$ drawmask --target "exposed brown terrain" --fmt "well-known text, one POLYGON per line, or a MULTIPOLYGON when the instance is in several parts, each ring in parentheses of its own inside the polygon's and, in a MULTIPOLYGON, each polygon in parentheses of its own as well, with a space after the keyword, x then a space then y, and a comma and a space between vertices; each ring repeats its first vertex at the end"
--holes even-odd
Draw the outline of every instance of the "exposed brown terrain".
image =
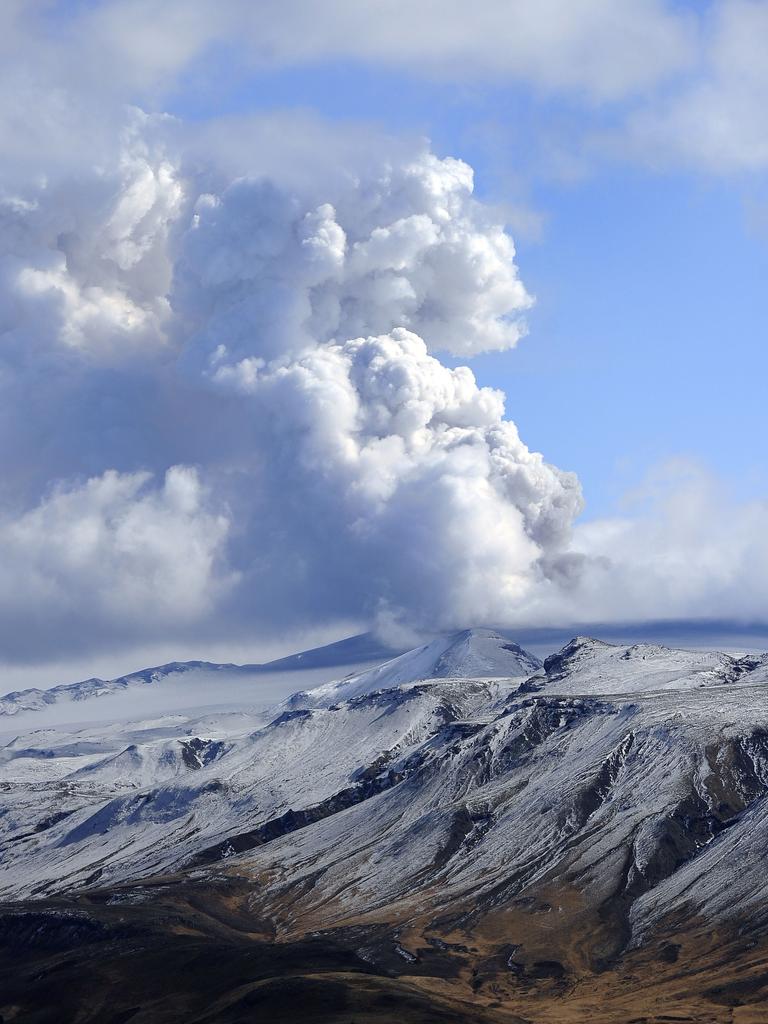
POLYGON ((530 897, 463 928, 446 921, 362 921, 325 931, 294 933, 277 906, 271 919, 258 918, 250 909, 254 879, 225 874, 203 881, 179 877, 154 879, 144 885, 86 892, 75 898, 3 906, 0 918, 0 1020, 27 1024, 101 1024, 295 1022, 358 1024, 455 1022, 513 1024, 684 1024, 761 1024, 768 1019, 768 942, 763 932, 739 934, 738 924, 716 929, 696 920, 669 921, 644 944, 609 961, 601 959, 611 925, 582 905, 576 893, 548 893, 549 899, 530 897))

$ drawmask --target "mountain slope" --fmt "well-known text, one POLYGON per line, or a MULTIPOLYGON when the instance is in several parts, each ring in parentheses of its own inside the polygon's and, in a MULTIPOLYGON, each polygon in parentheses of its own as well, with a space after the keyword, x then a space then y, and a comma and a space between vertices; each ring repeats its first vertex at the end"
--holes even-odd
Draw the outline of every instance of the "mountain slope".
POLYGON ((306 703, 315 706, 324 706, 416 680, 443 678, 493 678, 516 679, 526 678, 541 667, 539 659, 523 650, 503 631, 475 628, 442 635, 424 645, 392 659, 377 667, 316 688, 302 696, 306 703))
POLYGON ((290 672, 312 668, 335 668, 368 664, 381 663, 403 653, 403 649, 387 645, 370 632, 352 636, 330 644, 300 652, 262 664, 259 668, 266 672, 286 671, 290 672))
POLYGON ((108 752, 101 727, 58 736, 46 732, 42 746, 34 735, 18 738, 0 751, 5 789, 0 820, 0 894, 60 891, 84 883, 97 868, 101 877, 117 880, 180 866, 210 849, 241 848, 240 837, 290 814, 312 810, 316 816, 326 801, 353 802, 399 781, 406 762, 451 723, 499 706, 512 689, 494 683, 445 680, 392 689, 348 702, 342 708, 284 711, 263 725, 248 717, 238 722, 181 720, 178 715, 144 728, 114 729, 108 752), (184 750, 216 751, 201 764, 191 763, 184 750))
POLYGON ((74 683, 57 685, 47 689, 35 688, 9 692, 0 697, 0 717, 44 710, 53 706, 113 696, 146 686, 156 687, 168 682, 178 682, 183 676, 189 684, 206 684, 210 686, 212 696, 229 681, 247 682, 253 680, 254 695, 258 695, 258 686, 261 679, 276 674, 304 673, 317 680, 317 673, 327 678, 340 669, 352 667, 358 669, 371 666, 391 658, 394 652, 370 634, 361 634, 327 645, 261 664, 225 664, 202 661, 174 662, 141 670, 108 680, 95 677, 74 683))
POLYGON ((150 685, 154 686, 183 675, 197 676, 214 681, 217 675, 252 675, 258 670, 260 666, 243 666, 196 661, 186 662, 175 662, 142 670, 109 680, 95 677, 75 683, 58 685, 48 689, 32 688, 8 693, 0 697, 0 716, 11 716, 30 711, 38 711, 55 704, 86 701, 97 698, 110 696, 133 689, 150 685))
MULTIPOLYGON (((108 929, 110 949, 136 949, 135 934, 114 928, 165 925, 170 936, 207 936, 205 950, 260 937, 286 950, 310 941, 346 951, 335 979, 343 1015, 363 983, 353 972, 361 969, 406 984, 387 991, 394 1007, 414 993, 447 1000, 453 1021, 481 1011, 489 1021, 683 1021, 756 1024, 768 997, 768 885, 763 864, 768 832, 768 660, 673 650, 653 645, 618 647, 579 637, 521 682, 528 658, 497 633, 471 631, 382 666, 385 671, 322 688, 314 706, 279 706, 268 720, 244 713, 168 716, 150 722, 20 736, 0 752, 0 894, 22 902, 7 910, 8 935, 18 935, 18 915, 41 914, 28 933, 45 936, 45 924, 73 935, 73 913, 86 929, 108 929), (452 675, 393 683, 398 673, 427 671, 452 675), (476 678, 484 670, 519 668, 519 676, 476 678)), ((199 1019, 249 1019, 235 987, 199 1019)), ((82 936, 68 945, 63 969, 89 971, 82 936)), ((306 1020, 344 1020, 307 1007, 306 1020)), ((413 1020, 441 1019, 426 1008, 413 1020)))
POLYGON ((723 653, 700 650, 693 651, 674 649, 656 644, 615 645, 588 637, 575 637, 560 651, 545 659, 543 670, 530 679, 526 688, 531 692, 567 694, 610 694, 644 692, 653 690, 688 689, 734 682, 758 663, 753 658, 738 659, 723 653))

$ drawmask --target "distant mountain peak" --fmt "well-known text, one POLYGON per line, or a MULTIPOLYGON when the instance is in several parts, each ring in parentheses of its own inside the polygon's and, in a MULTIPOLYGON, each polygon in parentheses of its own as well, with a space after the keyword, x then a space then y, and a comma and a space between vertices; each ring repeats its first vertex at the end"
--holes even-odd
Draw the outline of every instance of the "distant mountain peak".
POLYGON ((536 680, 536 690, 554 693, 622 693, 647 691, 657 689, 690 689, 706 685, 715 685, 732 682, 746 670, 746 666, 727 654, 712 651, 677 649, 654 643, 637 643, 629 645, 612 644, 592 637, 576 636, 558 652, 544 659, 544 673, 536 680))
POLYGON ((423 680, 452 678, 477 679, 505 679, 522 680, 541 668, 540 660, 524 650, 512 640, 507 631, 478 627, 464 629, 440 635, 429 642, 363 672, 320 686, 300 696, 309 703, 323 706, 392 687, 423 680))

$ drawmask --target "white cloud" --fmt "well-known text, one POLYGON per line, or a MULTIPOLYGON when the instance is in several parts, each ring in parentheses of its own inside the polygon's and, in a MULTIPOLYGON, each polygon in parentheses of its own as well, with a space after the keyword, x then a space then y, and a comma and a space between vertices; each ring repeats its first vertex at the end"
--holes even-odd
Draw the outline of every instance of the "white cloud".
MULTIPOLYGON (((142 629, 237 634, 247 629, 385 617, 425 628, 503 614, 534 588, 545 561, 563 546, 580 499, 577 482, 529 451, 505 417, 502 394, 477 387, 469 368, 445 368, 428 350, 467 353, 515 345, 530 300, 518 276, 511 239, 472 195, 472 173, 467 164, 419 150, 372 164, 369 152, 342 174, 285 186, 265 179, 232 179, 227 170, 185 155, 177 125, 131 112, 112 158, 72 174, 69 167, 6 198, 2 286, 7 297, 2 374, 8 435, 5 543, 17 553, 8 573, 17 604, 0 604, 0 621, 46 620, 50 648, 117 643, 142 629), (164 470, 180 461, 197 463, 201 477, 170 469, 163 490, 150 488, 143 466, 164 470), (231 512, 217 518, 201 482, 231 512), (85 486, 65 482, 92 473, 85 486)), ((13 627, 15 650, 30 650, 34 633, 13 627)))
POLYGON ((515 344, 528 298, 517 274, 511 240, 472 194, 471 170, 461 162, 410 149, 387 161, 364 154, 342 174, 301 175, 290 182, 232 177, 231 167, 204 164, 184 151, 178 124, 132 115, 111 160, 73 174, 67 169, 4 198, 2 409, 4 468, 0 553, 7 568, 0 594, 0 635, 19 659, 40 648, 54 654, 178 636, 234 639, 273 628, 309 629, 362 619, 392 631, 456 626, 470 622, 539 622, 739 613, 762 607, 760 505, 685 519, 681 512, 714 504, 699 488, 648 516, 571 528, 581 503, 578 482, 529 450, 505 415, 503 394, 477 385, 468 367, 449 368, 435 357, 442 351, 468 353, 515 344), (721 524, 738 519, 745 541, 736 547, 721 524), (166 475, 164 486, 152 483, 146 467, 166 475))
POLYGON ((39 353, 41 344, 49 347, 54 340, 66 347, 113 356, 139 345, 156 344, 162 336, 171 268, 165 250, 169 227, 180 215, 183 191, 173 165, 143 137, 143 128, 151 119, 133 110, 108 163, 84 166, 77 176, 55 176, 0 195, 0 294, 3 298, 5 341, 3 359, 28 357, 30 347, 39 353))
POLYGON ((630 153, 655 166, 681 165, 719 174, 765 171, 768 166, 768 124, 765 113, 768 96, 768 63, 764 57, 768 36, 768 4, 763 0, 727 0, 713 5, 704 27, 702 50, 697 71, 668 93, 640 110, 630 118, 628 132, 630 153))
POLYGON ((611 0, 540 0, 535 5, 522 0, 477 0, 470 13, 460 0, 399 0, 365 5, 349 0, 286 0, 254 4, 244 0, 198 0, 192 7, 181 0, 110 0, 84 9, 74 21, 92 74, 101 72, 139 89, 169 88, 180 73, 213 46, 229 43, 244 63, 262 67, 286 67, 341 59, 406 69, 412 72, 455 78, 523 80, 544 91, 574 91, 593 100, 615 99, 649 87, 688 64, 692 57, 695 39, 694 21, 662 0, 636 0, 631 4, 618 4, 611 0))
MULTIPOLYGON (((525 90, 537 100, 559 98, 568 101, 568 141, 526 137, 517 150, 524 158, 536 143, 551 152, 539 155, 556 173, 612 151, 663 168, 676 163, 724 173, 764 169, 767 160, 763 113, 767 86, 762 50, 768 0, 715 0, 711 3, 685 5, 672 0, 539 0, 477 0, 469 14, 460 0, 394 0, 366 5, 349 0, 269 0, 255 4, 245 0, 164 0, 109 0, 74 6, 14 2, 2 7, 4 89, 0 93, 0 137, 7 162, 23 177, 46 173, 51 164, 77 166, 81 149, 108 154, 114 146, 115 112, 126 99, 156 110, 183 88, 210 95, 213 75, 234 85, 254 70, 321 67, 339 61, 458 84, 501 85, 525 90)), ((228 151, 247 147, 247 142, 233 141, 234 118, 218 133, 228 151)), ((280 152, 291 149, 277 128, 272 141, 280 152)), ((212 126, 200 126, 201 134, 210 138, 212 126)), ((522 131, 518 123, 506 127, 510 134, 522 131)))
POLYGON ((463 355, 515 346, 525 328, 519 316, 532 302, 517 274, 512 240, 472 197, 472 171, 465 163, 424 153, 404 164, 384 166, 369 180, 344 182, 327 201, 311 209, 269 182, 246 179, 234 182, 222 195, 201 195, 176 268, 173 302, 187 334, 196 336, 196 344, 209 354, 223 345, 232 358, 244 353, 267 358, 312 344, 405 326, 422 335, 431 349, 463 355))
POLYGON ((691 56, 690 22, 657 0, 642 0, 626 6, 607 0, 547 0, 534 4, 518 0, 482 0, 469 10, 458 0, 421 0, 417 3, 396 2, 366 9, 348 0, 335 3, 331 11, 324 5, 299 2, 279 7, 281 18, 256 18, 258 29, 266 33, 269 58, 276 62, 316 60, 319 55, 390 63, 421 72, 456 77, 519 79, 547 91, 576 91, 597 100, 614 99, 650 85, 684 65, 691 56), (307 32, 291 31, 302 14, 308 19, 307 32))
POLYGON ((768 502, 764 499, 738 500, 730 494, 728 484, 698 464, 683 460, 673 460, 660 466, 634 494, 624 516, 584 523, 575 530, 570 556, 573 575, 562 589, 547 587, 540 590, 530 611, 534 619, 545 622, 595 622, 691 619, 732 620, 746 623, 764 621, 768 597, 768 536, 764 528, 768 517, 768 502))
POLYGON ((15 517, 7 514, 0 518, 0 557, 4 566, 0 590, 0 636, 7 656, 28 656, 36 650, 101 647, 99 635, 105 631, 110 640, 163 635, 196 622, 214 609, 221 595, 235 580, 218 566, 228 529, 227 516, 209 509, 209 500, 195 470, 177 465, 168 470, 163 483, 156 487, 147 473, 120 474, 110 470, 81 484, 59 485, 35 507, 15 517))
POLYGON ((452 627, 470 621, 497 621, 519 612, 543 577, 542 557, 553 557, 569 541, 571 521, 581 505, 577 479, 550 466, 521 442, 513 423, 503 420, 503 395, 477 386, 468 368, 448 369, 430 355, 419 337, 401 328, 387 335, 320 346, 294 360, 255 365, 252 359, 217 369, 215 380, 249 395, 273 453, 268 477, 274 515, 280 524, 275 573, 299 574, 299 565, 309 565, 301 586, 315 593, 343 584, 328 604, 340 615, 361 611, 368 619, 380 613, 414 628, 452 627))

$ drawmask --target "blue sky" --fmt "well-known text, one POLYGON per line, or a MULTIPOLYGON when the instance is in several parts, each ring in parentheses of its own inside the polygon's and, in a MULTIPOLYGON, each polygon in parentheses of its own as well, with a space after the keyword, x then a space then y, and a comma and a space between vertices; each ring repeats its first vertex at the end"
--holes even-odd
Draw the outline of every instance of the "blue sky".
POLYGON ((476 369, 481 380, 497 380, 510 396, 510 405, 525 435, 535 438, 559 465, 576 467, 583 482, 590 514, 601 515, 613 511, 618 497, 639 480, 653 463, 679 455, 700 460, 717 472, 740 498, 766 491, 765 438, 768 434, 768 412, 754 383, 765 379, 768 366, 763 320, 764 286, 768 272, 768 239, 748 230, 742 201, 736 190, 719 182, 708 185, 690 177, 637 175, 622 168, 566 189, 547 189, 541 200, 550 213, 543 237, 535 246, 520 243, 520 263, 539 304, 530 316, 531 334, 515 353, 480 358, 476 369))

